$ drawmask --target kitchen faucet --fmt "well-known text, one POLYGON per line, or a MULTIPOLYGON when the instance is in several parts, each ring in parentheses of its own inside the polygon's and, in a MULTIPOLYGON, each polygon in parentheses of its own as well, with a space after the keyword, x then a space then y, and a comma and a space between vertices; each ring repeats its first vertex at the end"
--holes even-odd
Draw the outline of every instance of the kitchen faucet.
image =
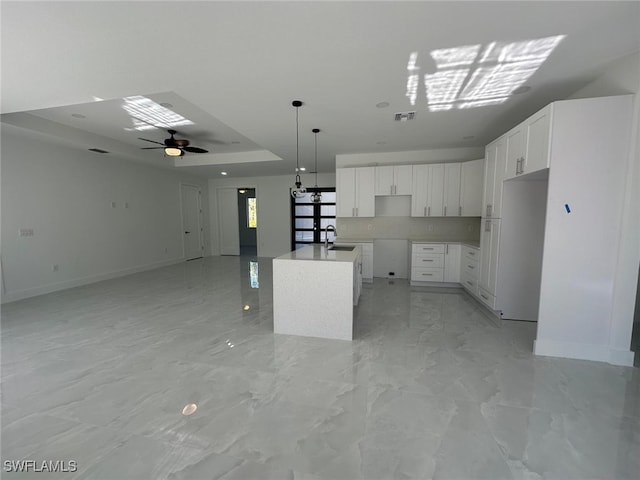
POLYGON ((325 251, 329 250, 328 249, 328 235, 329 229, 330 227, 333 231, 335 236, 337 235, 337 231, 335 226, 331 224, 330 224, 325 227, 325 245, 324 243, 325 251))

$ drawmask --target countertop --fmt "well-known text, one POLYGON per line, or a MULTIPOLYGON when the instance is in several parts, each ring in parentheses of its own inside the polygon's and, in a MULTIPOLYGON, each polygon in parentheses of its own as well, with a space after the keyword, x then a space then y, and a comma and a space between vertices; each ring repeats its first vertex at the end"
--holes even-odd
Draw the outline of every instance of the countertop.
POLYGON ((345 251, 325 250, 324 245, 318 244, 312 244, 277 257, 275 260, 293 260, 316 261, 343 262, 347 262, 354 263, 360 254, 359 247, 355 247, 353 251, 345 251))
MULTIPOLYGON (((456 241, 438 240, 428 239, 417 237, 410 237, 412 238, 400 239, 395 240, 405 240, 412 243, 422 243, 445 244, 457 244, 469 246, 473 248, 479 248, 480 246, 479 241, 472 241, 468 240, 464 241, 456 241)), ((346 237, 337 237, 334 243, 338 244, 345 243, 372 243, 376 240, 370 238, 346 237)))

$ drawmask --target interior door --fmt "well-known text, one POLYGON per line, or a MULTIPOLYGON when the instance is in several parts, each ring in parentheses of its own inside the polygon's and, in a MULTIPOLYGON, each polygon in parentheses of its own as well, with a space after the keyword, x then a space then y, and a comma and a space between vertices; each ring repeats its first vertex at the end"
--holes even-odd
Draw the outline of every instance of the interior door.
POLYGON ((186 260, 190 260, 203 257, 203 251, 201 203, 201 195, 199 187, 185 184, 181 184, 182 215, 183 233, 183 249, 186 260))
POLYGON ((220 255, 240 255, 239 225, 237 188, 221 188, 217 190, 218 210, 218 217, 220 233, 220 255))

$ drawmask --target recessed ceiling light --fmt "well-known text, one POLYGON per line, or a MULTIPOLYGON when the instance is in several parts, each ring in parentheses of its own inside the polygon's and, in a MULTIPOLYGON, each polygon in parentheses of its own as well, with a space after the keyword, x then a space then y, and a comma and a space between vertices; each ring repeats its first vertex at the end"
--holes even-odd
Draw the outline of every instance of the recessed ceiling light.
POLYGON ((86 116, 82 114, 77 113, 74 113, 70 115, 75 118, 82 119, 86 118, 86 116))
POLYGON ((185 405, 185 406, 182 411, 183 416, 187 416, 191 415, 196 412, 197 408, 197 404, 192 403, 185 405))
POLYGON ((236 141, 232 141, 231 144, 239 144, 242 142, 236 141))
POLYGON ((390 106, 389 102, 384 101, 376 104, 376 107, 379 108, 386 108, 390 106))
POLYGON ((388 142, 384 141, 380 141, 375 143, 378 145, 384 145, 388 142))
POLYGON ((306 172, 306 167, 300 167, 299 170, 304 172, 305 170, 306 172))
POLYGON ((229 174, 228 173, 224 171, 220 173, 222 174, 221 175, 225 176, 229 174))
POLYGON ((475 136, 471 135, 467 136, 465 136, 464 135, 463 140, 470 140, 475 139, 475 136))

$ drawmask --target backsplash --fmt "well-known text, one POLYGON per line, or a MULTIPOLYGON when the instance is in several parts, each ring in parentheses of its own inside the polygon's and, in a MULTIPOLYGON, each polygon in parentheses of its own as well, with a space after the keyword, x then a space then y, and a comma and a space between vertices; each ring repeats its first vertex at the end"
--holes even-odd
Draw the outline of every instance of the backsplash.
POLYGON ((392 239, 418 239, 430 241, 464 241, 479 242, 481 221, 480 217, 430 217, 426 218, 401 216, 380 216, 369 218, 336 218, 338 238, 392 239))

